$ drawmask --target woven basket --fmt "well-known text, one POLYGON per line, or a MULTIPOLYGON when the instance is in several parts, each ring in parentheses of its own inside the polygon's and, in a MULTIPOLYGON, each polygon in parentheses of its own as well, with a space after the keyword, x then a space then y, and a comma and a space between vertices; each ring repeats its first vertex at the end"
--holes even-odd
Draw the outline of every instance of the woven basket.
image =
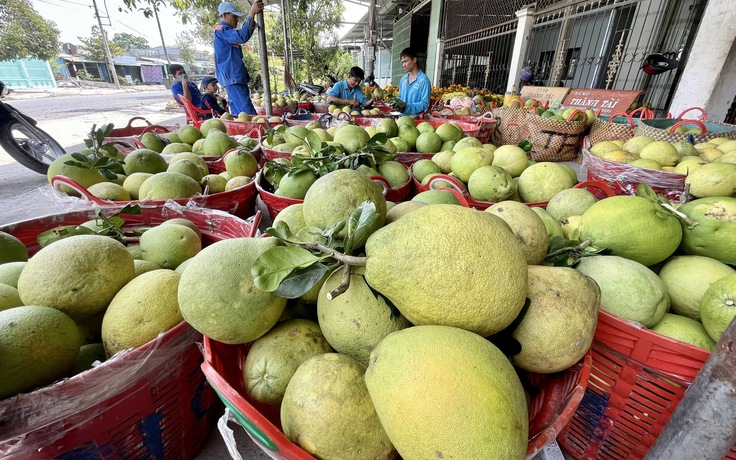
POLYGON ((523 130, 525 121, 529 113, 526 109, 513 107, 502 107, 491 110, 496 120, 496 125, 491 137, 493 144, 497 146, 508 145, 517 145, 520 141, 524 139, 524 134, 523 130))
MULTIPOLYGON (((298 110, 298 106, 290 107, 287 106, 285 107, 276 106, 272 105, 272 116, 277 116, 282 117, 288 113, 294 113, 298 110)), ((257 114, 263 116, 267 115, 265 106, 255 106, 257 114)))
POLYGON ((582 114, 584 119, 585 114, 575 109, 567 121, 554 120, 530 113, 526 118, 524 123, 525 139, 529 140, 532 144, 530 155, 533 161, 551 162, 573 161, 578 158, 586 127, 585 121, 570 121, 577 114, 582 114))
POLYGON ((596 117, 591 126, 589 136, 590 142, 594 145, 600 142, 619 140, 626 141, 635 135, 636 123, 630 114, 620 113, 607 117, 596 117))

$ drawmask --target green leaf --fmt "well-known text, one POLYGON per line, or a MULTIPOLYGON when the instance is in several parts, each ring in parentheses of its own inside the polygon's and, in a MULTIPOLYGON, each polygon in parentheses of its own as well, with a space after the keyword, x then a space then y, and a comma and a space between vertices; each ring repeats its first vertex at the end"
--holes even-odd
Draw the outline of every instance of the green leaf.
POLYGON ((295 299, 305 294, 321 281, 328 271, 328 266, 318 262, 305 268, 296 270, 291 273, 285 278, 274 292, 274 294, 287 299, 295 299))
POLYGON ((104 133, 102 130, 95 130, 94 133, 95 139, 97 143, 97 145, 101 145, 104 141, 105 134, 104 133))
POLYGON ((87 227, 70 225, 71 226, 62 226, 47 230, 41 233, 37 236, 37 241, 41 247, 45 247, 58 240, 77 235, 92 235, 96 233, 93 230, 87 227))
POLYGON ((278 246, 268 250, 259 256, 254 262, 251 268, 251 275, 253 276, 255 286, 259 289, 266 292, 274 292, 285 278, 295 270, 299 269, 303 269, 317 262, 320 262, 325 257, 319 257, 314 255, 307 250, 294 246, 278 246))
POLYGON ((79 152, 75 152, 70 156, 76 160, 82 163, 88 163, 90 162, 90 158, 86 155, 79 152))
POLYGON ((383 144, 385 144, 388 140, 388 136, 384 133, 377 133, 368 141, 368 145, 383 144))
POLYGON ((113 181, 117 179, 117 174, 109 169, 105 168, 98 168, 98 171, 102 176, 111 181, 113 181))
POLYGON ((636 186, 636 196, 648 198, 653 200, 658 201, 658 196, 650 186, 646 184, 641 183, 636 186))
POLYGON ((137 204, 126 204, 121 210, 119 214, 128 215, 140 215, 142 212, 142 208, 137 204))
POLYGON ((322 146, 322 141, 318 134, 313 131, 309 131, 306 136, 305 140, 311 148, 314 153, 319 152, 322 146))
MULTIPOLYGON (((114 124, 110 123, 108 124, 102 125, 100 129, 103 133, 103 139, 104 141, 104 137, 108 137, 112 132, 114 127, 114 124)), ((102 143, 102 141, 99 142, 102 143)))
POLYGON ((378 218, 375 203, 370 201, 366 201, 357 208, 352 213, 348 221, 348 226, 347 237, 345 241, 345 251, 349 254, 355 250, 363 247, 369 236, 373 233, 375 224, 378 218))

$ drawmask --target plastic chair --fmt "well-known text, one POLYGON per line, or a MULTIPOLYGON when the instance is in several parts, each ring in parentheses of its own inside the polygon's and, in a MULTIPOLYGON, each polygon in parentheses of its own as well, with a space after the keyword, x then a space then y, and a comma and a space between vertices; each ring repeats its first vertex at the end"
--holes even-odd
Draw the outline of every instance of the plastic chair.
POLYGON ((184 108, 186 116, 186 124, 191 124, 198 128, 199 128, 202 123, 205 119, 214 117, 215 115, 210 111, 200 109, 196 107, 188 100, 180 96, 177 100, 179 101, 184 108))

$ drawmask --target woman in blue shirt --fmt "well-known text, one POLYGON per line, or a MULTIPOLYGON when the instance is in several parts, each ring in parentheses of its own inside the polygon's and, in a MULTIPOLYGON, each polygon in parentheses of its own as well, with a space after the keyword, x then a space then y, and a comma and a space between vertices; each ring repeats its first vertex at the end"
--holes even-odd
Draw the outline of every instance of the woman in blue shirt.
POLYGON ((349 72, 349 77, 345 80, 337 82, 333 87, 328 94, 327 103, 331 103, 336 102, 343 105, 360 106, 366 107, 372 105, 373 98, 366 100, 361 89, 360 84, 364 78, 364 72, 361 68, 356 66, 351 68, 349 72))

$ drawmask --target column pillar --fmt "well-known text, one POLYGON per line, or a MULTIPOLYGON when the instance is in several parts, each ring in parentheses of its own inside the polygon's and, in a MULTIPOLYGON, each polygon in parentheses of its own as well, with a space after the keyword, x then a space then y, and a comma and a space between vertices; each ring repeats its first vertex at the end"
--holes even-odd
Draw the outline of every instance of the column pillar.
POLYGON ((507 91, 512 91, 512 88, 517 84, 521 70, 524 66, 524 60, 527 53, 531 31, 535 16, 535 11, 533 7, 527 7, 516 12, 518 23, 514 42, 507 86, 507 91))

